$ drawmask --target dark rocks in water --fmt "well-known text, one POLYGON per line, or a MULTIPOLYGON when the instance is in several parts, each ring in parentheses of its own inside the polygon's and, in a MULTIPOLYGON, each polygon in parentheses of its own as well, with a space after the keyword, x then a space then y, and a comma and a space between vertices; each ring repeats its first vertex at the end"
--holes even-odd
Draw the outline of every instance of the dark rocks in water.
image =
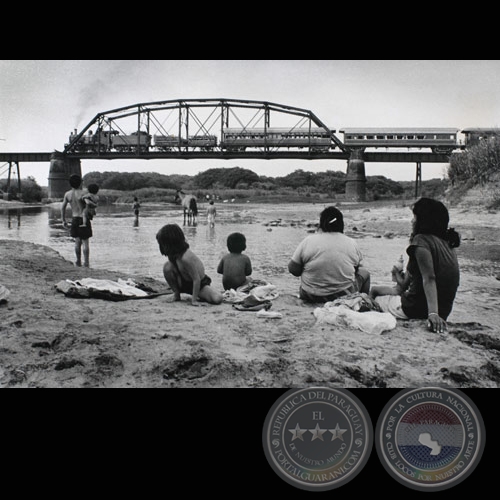
POLYGON ((72 368, 76 366, 84 366, 84 364, 81 360, 75 359, 63 359, 58 362, 54 368, 57 371, 59 371, 72 368))

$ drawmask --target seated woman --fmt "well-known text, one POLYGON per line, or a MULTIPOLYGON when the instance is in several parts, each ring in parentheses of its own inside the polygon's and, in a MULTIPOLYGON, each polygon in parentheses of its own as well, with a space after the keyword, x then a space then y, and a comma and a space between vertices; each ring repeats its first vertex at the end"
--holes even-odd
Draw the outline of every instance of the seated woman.
POLYGON ((289 273, 301 278, 299 293, 300 298, 310 303, 325 303, 345 295, 356 292, 368 293, 370 288, 370 277, 369 272, 361 267, 363 257, 355 241, 343 234, 344 228, 343 214, 334 206, 325 208, 320 215, 319 228, 317 233, 307 236, 297 247, 288 265, 289 273))
POLYGON ((370 295, 383 311, 392 313, 398 319, 428 319, 429 328, 436 333, 446 330, 446 321, 452 309, 459 283, 459 267, 455 248, 460 245, 460 236, 453 228, 448 229, 449 215, 447 208, 439 201, 422 197, 413 207, 412 233, 409 246, 406 251, 409 257, 406 273, 393 268, 397 283, 396 287, 375 286, 370 290, 370 295))

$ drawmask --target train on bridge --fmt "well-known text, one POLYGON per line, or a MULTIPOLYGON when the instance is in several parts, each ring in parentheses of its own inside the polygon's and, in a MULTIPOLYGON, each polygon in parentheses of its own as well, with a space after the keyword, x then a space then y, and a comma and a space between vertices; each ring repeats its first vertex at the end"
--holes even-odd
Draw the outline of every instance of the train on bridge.
MULTIPOLYGON (((117 130, 107 131, 99 129, 94 133, 91 131, 79 136, 76 130, 70 134, 69 141, 65 146, 67 150, 78 153, 127 152, 147 152, 151 151, 166 152, 187 149, 206 151, 220 150, 230 152, 242 152, 250 150, 275 149, 285 148, 292 149, 308 149, 313 152, 326 152, 338 146, 331 138, 335 131, 320 127, 298 128, 223 128, 220 139, 214 134, 191 135, 187 137, 157 134, 152 135, 142 131, 122 135, 117 130)), ((346 128, 340 131, 343 136, 343 144, 349 149, 391 148, 428 149, 437 154, 451 154, 454 150, 465 149, 492 137, 500 138, 500 128, 471 128, 467 129, 447 128, 346 128)))
POLYGON ((332 148, 331 136, 333 132, 316 126, 315 128, 298 128, 294 129, 284 128, 227 128, 223 129, 221 141, 216 135, 207 134, 199 135, 191 135, 186 138, 174 135, 148 134, 144 132, 135 132, 128 135, 120 134, 116 131, 109 131, 99 130, 95 133, 90 132, 78 138, 77 130, 69 136, 69 142, 66 147, 70 146, 74 152, 95 152, 112 151, 123 152, 140 151, 144 152, 153 150, 165 152, 186 148, 197 149, 201 151, 211 151, 217 148, 230 152, 238 152, 245 151, 250 148, 309 148, 313 151, 327 151, 332 148))

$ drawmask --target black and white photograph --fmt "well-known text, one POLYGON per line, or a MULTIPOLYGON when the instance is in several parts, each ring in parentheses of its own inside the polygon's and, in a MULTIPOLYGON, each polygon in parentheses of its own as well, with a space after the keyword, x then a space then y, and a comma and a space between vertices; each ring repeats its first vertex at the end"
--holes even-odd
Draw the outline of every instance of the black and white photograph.
POLYGON ((348 388, 384 388, 442 384, 461 388, 495 388, 500 382, 497 317, 500 303, 498 144, 500 103, 496 87, 500 70, 499 61, 159 60, 134 61, 92 60, 15 60, 1 62, 0 180, 2 323, 1 386, 14 387, 280 387, 330 384, 348 388), (433 249, 429 288, 422 281, 422 264, 411 258, 412 219, 425 227, 440 218, 446 245, 433 249), (179 226, 178 236, 188 245, 193 260, 167 276, 183 276, 182 288, 173 289, 164 272, 170 261, 156 237, 163 227, 179 226), (75 192, 94 206, 89 227, 72 227, 70 175, 83 179, 75 192), (235 250, 228 249, 230 234, 242 237, 235 250), (326 208, 331 216, 322 227, 321 214, 326 208), (401 283, 417 273, 420 283, 401 283))
POLYGON ((380 409, 399 388, 434 387, 463 390, 474 400, 475 390, 500 388, 500 93, 500 60, 227 60, 0 60, 0 387, 15 389, 135 389, 210 389, 238 389, 237 400, 263 398, 253 431, 258 433, 269 407, 283 391, 293 388, 341 388, 376 399, 380 409))

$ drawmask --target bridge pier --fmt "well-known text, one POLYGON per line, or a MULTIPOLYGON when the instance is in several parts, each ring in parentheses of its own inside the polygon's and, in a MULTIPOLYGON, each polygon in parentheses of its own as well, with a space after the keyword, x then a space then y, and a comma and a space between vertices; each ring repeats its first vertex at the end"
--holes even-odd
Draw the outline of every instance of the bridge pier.
POLYGON ((364 157, 362 149, 355 149, 351 151, 351 155, 348 161, 346 180, 345 196, 347 201, 366 201, 366 181, 364 157))
POLYGON ((77 158, 68 158, 62 153, 58 152, 54 152, 51 156, 48 183, 48 197, 52 199, 62 199, 66 191, 70 190, 69 177, 74 174, 81 176, 81 161, 77 158))

